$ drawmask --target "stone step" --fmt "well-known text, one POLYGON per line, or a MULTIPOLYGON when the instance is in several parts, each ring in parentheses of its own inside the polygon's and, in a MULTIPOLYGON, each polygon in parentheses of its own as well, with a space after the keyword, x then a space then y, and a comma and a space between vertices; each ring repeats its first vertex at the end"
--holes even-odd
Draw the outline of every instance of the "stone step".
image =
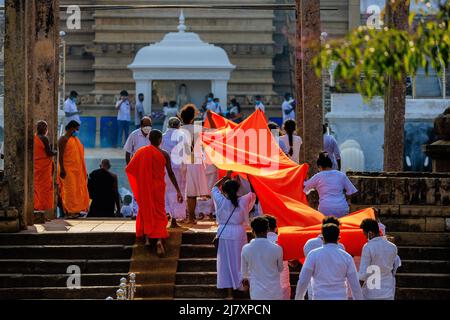
POLYGON ((214 258, 184 258, 178 260, 178 267, 177 272, 216 272, 216 259, 214 258))
POLYGON ((394 236, 394 241, 397 246, 417 246, 424 247, 428 246, 435 247, 450 247, 450 232, 419 232, 388 232, 389 236, 394 236))
POLYGON ((7 260, 0 260, 0 273, 7 274, 17 273, 32 274, 62 274, 67 273, 67 268, 74 265, 80 267, 82 274, 87 273, 128 273, 130 265, 130 259, 99 260, 55 260, 47 259, 49 260, 26 259, 9 259, 7 260))
MULTIPOLYGON (((217 289, 216 285, 205 285, 202 284, 198 285, 175 285, 175 289, 174 296, 175 299, 222 299, 226 298, 226 290, 221 290, 217 289)), ((236 299, 249 299, 248 293, 246 292, 235 291, 234 294, 236 299)))
POLYGON ((180 258, 211 258, 216 257, 216 251, 214 246, 210 244, 182 244, 181 247, 180 254, 180 258))
POLYGON ((398 270, 399 273, 436 273, 445 274, 449 272, 450 268, 450 261, 440 260, 402 260, 402 266, 398 270))
MULTIPOLYGON (((65 274, 29 274, 31 275, 23 274, 0 274, 0 288, 11 288, 15 287, 19 288, 42 287, 66 287, 68 278, 71 275, 65 274)), ((99 274, 81 274, 81 286, 118 286, 122 277, 126 277, 128 273, 103 273, 99 274)))
POLYGON ((13 245, 9 246, 5 245, 0 247, 0 259, 97 259, 128 259, 132 256, 133 246, 131 245, 13 245))
MULTIPOLYGON (((182 244, 185 245, 211 245, 213 240, 216 235, 216 232, 185 232, 184 234, 183 232, 182 244)), ((247 233, 249 241, 253 237, 251 233, 247 233)))
POLYGON ((450 289, 434 288, 426 288, 428 289, 420 288, 397 288, 396 293, 396 299, 399 300, 442 300, 440 301, 446 300, 450 300, 450 289))
POLYGON ((400 288, 441 288, 450 289, 450 274, 417 273, 408 273, 410 274, 402 273, 398 273, 396 276, 396 286, 400 288))
POLYGON ((72 289, 57 287, 50 287, 40 288, 36 287, 22 288, 0 288, 0 299, 16 300, 21 299, 93 299, 98 299, 103 300, 110 296, 115 298, 119 286, 93 286, 91 287, 82 287, 79 289, 72 289))
POLYGON ((136 238, 135 233, 118 232, 108 233, 75 233, 66 232, 62 233, 53 233, 31 234, 24 233, 12 234, 0 234, 0 246, 5 245, 62 245, 131 245, 135 244, 136 238))
POLYGON ((450 247, 428 247, 398 246, 398 253, 401 259, 408 260, 450 260, 450 247))
POLYGON ((179 285, 185 285, 204 284, 209 285, 216 284, 217 278, 217 273, 215 272, 177 272, 176 277, 176 284, 179 285))

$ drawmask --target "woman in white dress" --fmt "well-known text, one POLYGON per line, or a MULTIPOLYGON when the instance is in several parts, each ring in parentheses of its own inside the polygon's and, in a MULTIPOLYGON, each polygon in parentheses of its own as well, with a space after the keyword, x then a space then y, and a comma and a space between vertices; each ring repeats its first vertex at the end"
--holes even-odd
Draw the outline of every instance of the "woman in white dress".
POLYGON ((286 134, 280 137, 280 141, 282 141, 286 146, 288 150, 287 154, 290 159, 299 164, 300 164, 300 149, 302 144, 302 140, 300 136, 296 135, 295 134, 297 127, 295 120, 285 120, 283 127, 286 134))
POLYGON ((317 165, 320 172, 315 175, 309 180, 304 182, 304 192, 309 193, 313 188, 319 193, 319 206, 318 210, 326 216, 330 216, 332 215, 338 218, 345 216, 349 213, 349 206, 346 197, 349 197, 357 193, 357 190, 345 174, 337 170, 332 169, 333 163, 327 152, 321 152, 317 161, 317 165))
MULTIPOLYGON (((183 162, 178 153, 175 154, 174 148, 181 142, 186 139, 182 134, 182 131, 180 130, 181 122, 177 117, 171 117, 168 122, 168 128, 163 137, 161 148, 171 154, 172 168, 177 180, 180 190, 185 191, 186 187, 186 166, 183 162)), ((177 192, 172 183, 170 183, 170 179, 167 172, 165 177, 166 183, 166 190, 165 205, 166 211, 171 217, 171 228, 179 227, 176 220, 184 220, 186 217, 186 202, 180 203, 177 200, 177 192)))
POLYGON ((199 134, 204 128, 200 125, 194 125, 194 121, 198 113, 198 111, 194 104, 187 104, 180 112, 180 116, 182 120, 184 133, 189 139, 190 150, 187 150, 186 169, 186 193, 188 213, 188 224, 195 224, 195 211, 197 203, 197 197, 207 197, 210 193, 206 176, 201 143, 199 140, 199 134))
POLYGON ((227 299, 233 299, 233 290, 241 289, 242 278, 241 273, 241 252, 244 245, 248 242, 246 229, 249 224, 249 214, 255 204, 256 198, 256 194, 251 192, 241 197, 237 195, 240 187, 239 183, 235 180, 230 179, 232 172, 228 172, 224 178, 218 181, 212 190, 212 196, 216 209, 216 218, 219 226, 217 232, 219 239, 219 243, 217 257, 217 289, 227 289, 227 299))

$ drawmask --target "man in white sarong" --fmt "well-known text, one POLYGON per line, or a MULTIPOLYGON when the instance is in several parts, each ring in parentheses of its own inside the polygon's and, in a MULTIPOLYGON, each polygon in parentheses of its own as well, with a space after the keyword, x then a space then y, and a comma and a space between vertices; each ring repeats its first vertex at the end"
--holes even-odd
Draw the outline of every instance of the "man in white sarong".
MULTIPOLYGON (((168 128, 163 137, 161 148, 167 152, 171 157, 172 169, 174 173, 180 189, 183 193, 186 188, 186 165, 184 164, 182 154, 176 151, 182 151, 174 148, 188 140, 183 136, 183 132, 180 130, 181 122, 178 118, 173 117, 168 120, 168 128)), ((177 192, 172 183, 170 183, 170 179, 166 171, 166 188, 165 207, 166 211, 171 217, 171 228, 179 227, 176 220, 184 220, 186 217, 186 202, 180 203, 177 200, 177 192)))
MULTIPOLYGON (((289 262, 284 260, 283 265, 283 270, 280 275, 280 282, 283 295, 283 300, 290 300, 291 298, 290 272, 289 267, 289 262)), ((269 231, 267 235, 267 239, 276 244, 278 240, 277 227, 277 221, 275 217, 268 215, 263 216, 268 220, 269 224, 269 231)))
POLYGON ((369 241, 363 247, 360 266, 358 275, 361 282, 364 282, 362 290, 365 300, 394 300, 395 296, 395 274, 399 264, 400 260, 397 254, 397 247, 385 237, 380 234, 380 227, 377 221, 372 219, 365 219, 361 224, 361 228, 369 241), (381 278, 379 287, 372 287, 367 283, 370 277, 378 269, 381 278))
POLYGON ((323 246, 310 252, 306 258, 305 262, 301 270, 296 293, 296 300, 303 300, 309 284, 312 278, 314 278, 314 288, 312 300, 347 300, 348 298, 346 281, 350 287, 354 301, 363 299, 361 288, 359 282, 355 264, 351 256, 346 252, 338 247, 338 241, 340 233, 339 227, 330 223, 322 226, 323 246))
POLYGON ((282 300, 283 296, 280 278, 280 274, 283 270, 283 252, 282 248, 268 239, 267 236, 269 224, 266 218, 262 217, 258 217, 252 220, 251 225, 253 232, 256 237, 248 244, 243 247, 241 258, 241 270, 243 281, 243 287, 250 285, 250 298, 253 300, 282 300))

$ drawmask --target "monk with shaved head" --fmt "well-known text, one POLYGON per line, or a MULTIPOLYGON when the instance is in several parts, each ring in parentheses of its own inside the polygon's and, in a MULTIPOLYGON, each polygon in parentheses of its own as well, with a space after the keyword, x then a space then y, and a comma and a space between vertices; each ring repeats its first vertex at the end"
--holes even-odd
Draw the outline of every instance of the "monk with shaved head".
POLYGON ((57 153, 52 150, 48 137, 48 124, 44 121, 39 121, 37 124, 37 129, 34 138, 34 210, 39 211, 50 211, 54 209, 54 185, 53 181, 54 163, 53 159, 57 153))
POLYGON ((165 177, 166 170, 171 182, 175 188, 177 193, 177 201, 182 204, 183 198, 171 165, 170 155, 165 151, 160 148, 163 136, 160 130, 152 130, 149 135, 150 145, 139 149, 131 160, 126 170, 131 187, 136 200, 139 207, 136 224, 136 230, 137 238, 145 238, 147 246, 150 246, 152 240, 156 241, 157 254, 161 257, 165 254, 164 246, 162 240, 169 237, 167 229, 168 222, 165 207, 165 192, 166 188, 165 177))

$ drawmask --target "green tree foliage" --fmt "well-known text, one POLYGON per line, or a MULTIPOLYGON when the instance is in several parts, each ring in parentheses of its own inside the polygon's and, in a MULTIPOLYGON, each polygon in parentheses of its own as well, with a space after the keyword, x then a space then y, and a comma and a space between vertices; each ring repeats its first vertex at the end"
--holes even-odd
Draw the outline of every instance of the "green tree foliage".
MULTIPOLYGON (((350 33, 343 39, 329 41, 323 44, 319 54, 313 61, 318 75, 334 66, 334 75, 338 90, 340 82, 356 89, 364 98, 369 99, 384 93, 386 75, 401 79, 402 74, 415 76, 419 68, 423 68, 427 74, 431 67, 441 75, 445 67, 448 67, 450 59, 450 26, 449 22, 450 14, 450 0, 440 1, 437 13, 429 16, 422 10, 419 11, 420 15, 414 12, 410 13, 408 30, 398 30, 389 28, 385 26, 379 29, 373 27, 361 26, 350 33)), ((427 6, 432 6, 426 1, 422 1, 427 6)))

